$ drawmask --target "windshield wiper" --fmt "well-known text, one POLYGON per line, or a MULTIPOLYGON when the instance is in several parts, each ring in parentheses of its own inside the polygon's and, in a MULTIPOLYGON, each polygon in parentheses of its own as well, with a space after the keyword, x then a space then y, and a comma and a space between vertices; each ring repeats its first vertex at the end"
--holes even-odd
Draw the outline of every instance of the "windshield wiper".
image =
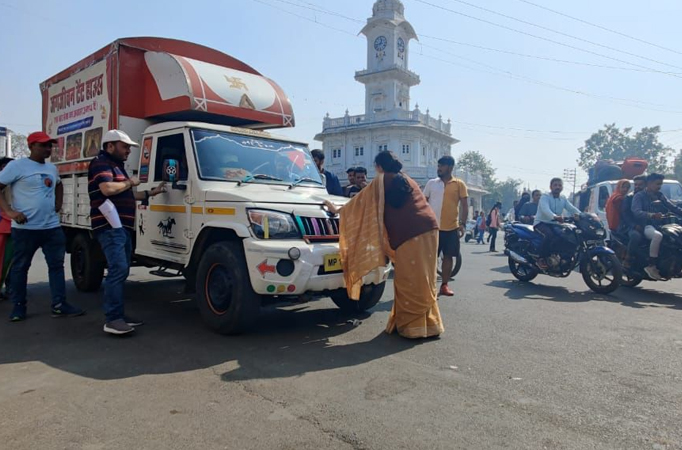
POLYGON ((300 184, 304 182, 310 182, 318 184, 324 187, 323 183, 317 180, 308 177, 304 177, 297 180, 289 186, 289 189, 292 189, 300 184))
POLYGON ((248 175, 238 182, 238 185, 241 185, 243 183, 249 182, 255 179, 261 180, 282 181, 283 181, 283 179, 269 175, 265 174, 257 174, 253 175, 248 175))

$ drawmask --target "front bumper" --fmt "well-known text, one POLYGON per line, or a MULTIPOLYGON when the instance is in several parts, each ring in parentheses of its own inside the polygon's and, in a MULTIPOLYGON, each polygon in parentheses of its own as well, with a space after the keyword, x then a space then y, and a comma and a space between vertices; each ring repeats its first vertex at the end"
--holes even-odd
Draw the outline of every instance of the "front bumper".
MULTIPOLYGON (((262 295, 300 295, 305 293, 318 294, 328 291, 346 288, 342 272, 328 274, 324 272, 324 256, 340 253, 338 243, 324 243, 308 244, 301 240, 260 240, 252 238, 248 238, 243 241, 247 266, 252 287, 255 292, 262 295), (287 252, 293 247, 300 249, 301 257, 293 262, 293 272, 287 276, 279 273, 278 262, 283 261, 292 261, 287 252)), ((363 284, 380 284, 388 279, 391 267, 387 265, 372 272, 363 279, 363 284)))

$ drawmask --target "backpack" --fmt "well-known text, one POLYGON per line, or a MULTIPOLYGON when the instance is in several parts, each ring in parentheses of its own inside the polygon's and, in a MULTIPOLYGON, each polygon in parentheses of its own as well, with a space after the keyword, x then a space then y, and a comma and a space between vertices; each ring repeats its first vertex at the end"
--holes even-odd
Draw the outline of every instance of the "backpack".
POLYGON ((490 227, 492 219, 491 216, 490 212, 487 216, 486 221, 486 226, 489 227, 490 227))

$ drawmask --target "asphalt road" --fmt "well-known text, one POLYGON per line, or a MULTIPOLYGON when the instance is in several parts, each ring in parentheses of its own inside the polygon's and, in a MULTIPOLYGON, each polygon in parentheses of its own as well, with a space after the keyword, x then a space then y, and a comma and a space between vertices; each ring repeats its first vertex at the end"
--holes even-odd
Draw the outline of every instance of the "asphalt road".
POLYGON ((485 253, 482 246, 464 245, 464 266, 454 285, 457 296, 439 300, 447 331, 440 339, 414 342, 383 333, 392 299, 392 285, 379 305, 356 327, 327 299, 307 304, 265 308, 259 326, 247 336, 223 337, 206 330, 192 301, 184 294, 182 281, 157 279, 143 269, 134 269, 127 291, 129 312, 147 320, 133 338, 114 338, 103 334, 99 294, 79 294, 68 281, 69 300, 88 309, 86 317, 51 319, 45 263, 38 257, 30 274, 30 320, 16 325, 3 321, 11 306, 0 302, 0 449, 20 449, 377 449, 682 449, 682 309, 681 282, 647 283, 635 290, 622 289, 607 297, 589 293, 578 274, 562 281, 543 277, 525 286, 511 279, 504 256, 485 253))

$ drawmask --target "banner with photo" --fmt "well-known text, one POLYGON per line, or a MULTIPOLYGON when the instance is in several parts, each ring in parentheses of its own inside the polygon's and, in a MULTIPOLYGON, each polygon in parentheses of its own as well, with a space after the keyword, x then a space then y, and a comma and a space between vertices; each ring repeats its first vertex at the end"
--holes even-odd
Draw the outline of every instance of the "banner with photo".
POLYGON ((55 84, 49 87, 47 111, 46 132, 58 141, 57 148, 53 151, 52 162, 75 160, 96 156, 101 146, 101 140, 104 133, 108 130, 110 107, 106 73, 107 61, 103 60, 61 82, 55 84))

